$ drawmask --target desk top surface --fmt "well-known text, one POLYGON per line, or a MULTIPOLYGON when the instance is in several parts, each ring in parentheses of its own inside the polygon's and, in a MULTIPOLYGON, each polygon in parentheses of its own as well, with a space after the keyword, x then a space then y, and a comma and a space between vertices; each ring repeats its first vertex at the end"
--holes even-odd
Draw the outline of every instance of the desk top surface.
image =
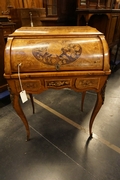
POLYGON ((57 26, 47 27, 41 26, 43 27, 22 27, 18 29, 12 34, 9 36, 25 36, 34 35, 32 36, 41 35, 83 35, 88 34, 86 35, 99 34, 103 34, 100 32, 95 28, 94 28, 87 26, 81 26, 83 27, 77 26, 57 26))

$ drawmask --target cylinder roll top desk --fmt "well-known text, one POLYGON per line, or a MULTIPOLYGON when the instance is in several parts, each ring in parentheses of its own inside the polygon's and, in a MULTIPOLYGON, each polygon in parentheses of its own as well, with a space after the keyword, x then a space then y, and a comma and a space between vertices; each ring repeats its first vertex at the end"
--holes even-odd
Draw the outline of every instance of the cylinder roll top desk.
POLYGON ((27 141, 30 137, 29 125, 25 115, 24 114, 19 101, 19 96, 21 91, 25 90, 27 94, 29 94, 33 104, 32 94, 37 94, 42 92, 50 88, 56 89, 69 88, 84 94, 88 90, 94 90, 97 94, 97 98, 96 103, 91 116, 89 123, 89 133, 92 138, 92 127, 95 117, 104 101, 105 88, 108 76, 110 74, 109 57, 109 52, 107 43, 103 34, 95 29, 90 27, 68 26, 69 27, 61 26, 58 27, 55 26, 51 27, 22 27, 16 30, 13 34, 9 35, 9 37, 5 49, 5 71, 4 76, 7 81, 12 99, 13 106, 15 110, 23 122, 25 126, 27 135, 27 141))

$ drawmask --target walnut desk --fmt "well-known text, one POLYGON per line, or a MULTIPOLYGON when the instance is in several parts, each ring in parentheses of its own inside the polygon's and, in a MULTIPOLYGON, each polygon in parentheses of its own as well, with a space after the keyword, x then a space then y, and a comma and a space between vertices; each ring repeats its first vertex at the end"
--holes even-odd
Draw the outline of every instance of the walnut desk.
POLYGON ((5 71, 4 76, 8 83, 12 97, 13 106, 15 110, 23 122, 25 126, 27 134, 27 141, 30 137, 30 132, 28 123, 26 118, 23 112, 19 102, 19 95, 21 91, 21 83, 23 89, 29 94, 32 100, 32 94, 37 94, 42 92, 50 88, 56 89, 69 88, 79 92, 83 92, 84 95, 87 90, 94 90, 97 94, 97 98, 95 106, 90 119, 89 126, 89 132, 92 137, 92 127, 94 119, 102 105, 104 100, 104 95, 106 82, 109 74, 110 74, 109 59, 109 53, 108 46, 105 39, 104 35, 98 31, 94 28, 88 27, 82 27, 74 26, 68 27, 62 26, 58 27, 52 26, 54 27, 24 27, 17 29, 14 33, 9 36, 7 44, 5 50, 5 71), (20 71, 18 74, 18 66, 20 71))

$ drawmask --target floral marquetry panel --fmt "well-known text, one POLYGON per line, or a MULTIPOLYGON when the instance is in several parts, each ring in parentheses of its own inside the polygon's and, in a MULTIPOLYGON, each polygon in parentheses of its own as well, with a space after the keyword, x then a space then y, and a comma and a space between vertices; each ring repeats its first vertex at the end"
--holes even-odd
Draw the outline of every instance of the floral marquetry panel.
POLYGON ((89 32, 89 27, 66 27, 65 30, 61 26, 60 28, 56 27, 52 28, 53 27, 43 27, 37 28, 39 27, 33 28, 21 28, 17 30, 10 36, 10 40, 8 44, 11 43, 11 49, 10 64, 12 72, 18 72, 18 64, 22 63, 21 64, 20 71, 25 72, 51 71, 55 71, 78 70, 101 70, 106 67, 109 67, 108 61, 104 62, 104 58, 108 55, 103 50, 104 46, 108 48, 104 38, 100 32, 99 36, 97 30, 91 27, 89 32), (28 37, 31 32, 31 38, 28 37), (105 44, 102 43, 105 42, 105 44), (106 65, 103 64, 106 63, 106 65))
POLYGON ((46 71, 46 69, 51 71, 58 70, 70 70, 74 67, 79 70, 82 69, 102 69, 103 65, 103 60, 101 56, 102 52, 102 47, 99 39, 93 39, 95 38, 90 39, 86 38, 76 39, 66 39, 68 38, 61 39, 57 39, 57 38, 53 40, 46 39, 42 40, 35 39, 27 40, 22 39, 16 40, 13 41, 12 48, 12 56, 11 61, 12 67, 12 71, 16 72, 17 70, 17 65, 22 62, 21 69, 23 72, 30 71, 37 71, 38 69, 42 71, 46 71), (16 42, 17 41, 18 45, 17 48, 17 52, 16 49, 16 42))
POLYGON ((88 35, 83 38, 84 37, 70 37, 72 38, 64 37, 59 37, 49 38, 45 36, 47 34, 45 34, 44 39, 35 37, 30 39, 25 37, 26 38, 23 38, 13 39, 11 47, 11 68, 14 73, 15 71, 16 73, 18 64, 21 63, 21 70, 22 72, 35 71, 43 71, 50 70, 48 71, 65 70, 73 70, 73 66, 75 70, 82 70, 86 69, 90 70, 94 69, 101 70, 103 67, 103 46, 101 42, 100 36, 96 37, 87 37, 88 35))
POLYGON ((100 80, 99 78, 77 78, 76 82, 75 83, 76 88, 79 89, 86 89, 87 87, 87 90, 89 86, 89 89, 98 89, 99 88, 100 80))
POLYGON ((45 80, 45 87, 50 88, 63 88, 68 87, 66 88, 71 87, 72 83, 71 79, 52 79, 54 80, 49 79, 47 80, 45 80))

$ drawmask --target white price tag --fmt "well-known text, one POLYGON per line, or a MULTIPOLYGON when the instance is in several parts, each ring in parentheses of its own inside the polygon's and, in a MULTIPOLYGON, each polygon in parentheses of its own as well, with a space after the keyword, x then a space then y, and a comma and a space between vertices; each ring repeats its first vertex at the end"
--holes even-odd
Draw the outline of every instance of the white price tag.
POLYGON ((20 96, 23 104, 24 103, 28 100, 26 93, 26 91, 24 90, 20 92, 20 96))

